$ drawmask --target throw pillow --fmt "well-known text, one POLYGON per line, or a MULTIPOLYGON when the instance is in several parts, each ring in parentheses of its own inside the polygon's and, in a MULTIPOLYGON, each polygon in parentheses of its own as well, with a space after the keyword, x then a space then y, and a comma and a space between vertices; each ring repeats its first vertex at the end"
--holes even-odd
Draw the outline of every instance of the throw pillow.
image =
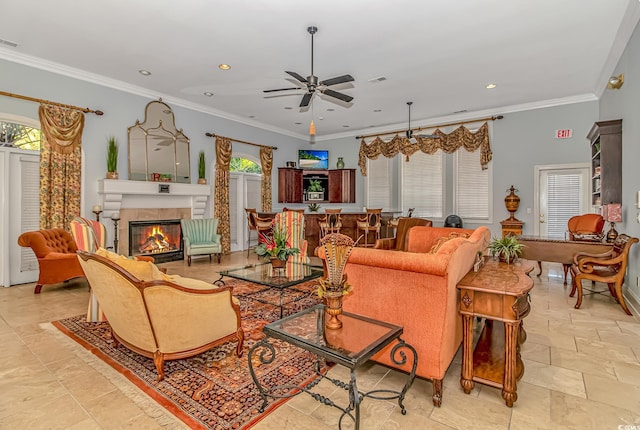
POLYGON ((163 280, 172 281, 171 277, 162 273, 157 266, 149 261, 142 261, 131 259, 107 250, 103 248, 99 248, 96 254, 108 259, 122 268, 137 278, 141 280, 149 281, 154 280, 163 280))
POLYGON ((450 240, 460 237, 464 238, 468 238, 469 234, 468 233, 456 232, 452 232, 447 236, 441 237, 437 239, 434 243, 434 244, 430 250, 430 253, 435 254, 441 248, 443 244, 450 240))

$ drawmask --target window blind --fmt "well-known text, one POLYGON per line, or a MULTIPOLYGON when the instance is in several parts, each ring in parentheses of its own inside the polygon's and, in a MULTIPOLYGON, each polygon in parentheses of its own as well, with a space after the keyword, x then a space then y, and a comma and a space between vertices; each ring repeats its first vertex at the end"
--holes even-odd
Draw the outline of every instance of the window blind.
POLYGON ((455 195, 454 212, 461 217, 465 219, 489 220, 489 169, 482 170, 480 163, 480 151, 468 152, 463 147, 455 152, 455 172, 454 183, 455 195))
POLYGON ((554 174, 549 173, 547 177, 547 235, 550 237, 564 237, 567 227, 568 218, 581 213, 582 201, 581 202, 582 190, 582 178, 581 174, 569 173, 554 174))
POLYGON ((367 170, 367 200, 366 205, 370 208, 376 208, 391 209, 392 163, 393 158, 388 158, 381 155, 376 160, 370 159, 367 161, 368 165, 367 170))
POLYGON ((408 162, 404 161, 401 164, 401 191, 402 209, 404 213, 410 208, 415 208, 414 216, 418 217, 437 218, 442 218, 443 214, 443 207, 444 185, 443 181, 444 175, 443 155, 442 151, 439 151, 432 155, 421 152, 414 153, 408 162))
MULTIPOLYGON (((21 213, 20 224, 21 232, 33 231, 40 229, 40 183, 39 158, 32 159, 32 157, 20 157, 20 164, 21 186, 22 189, 21 198, 21 213)), ((20 247, 20 272, 38 270, 39 266, 35 255, 30 248, 20 247)))

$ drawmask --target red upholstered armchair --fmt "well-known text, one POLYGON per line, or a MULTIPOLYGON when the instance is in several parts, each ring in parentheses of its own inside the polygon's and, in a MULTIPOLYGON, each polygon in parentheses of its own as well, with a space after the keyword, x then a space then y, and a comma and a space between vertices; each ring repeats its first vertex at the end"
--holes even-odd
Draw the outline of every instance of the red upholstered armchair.
POLYGON ((569 240, 596 241, 598 242, 602 240, 602 234, 605 222, 604 218, 600 214, 590 213, 571 217, 568 221, 569 240))
POLYGON ((20 235, 18 239, 18 244, 23 247, 30 247, 36 256, 39 264, 39 277, 34 291, 35 295, 40 293, 43 285, 57 283, 69 280, 73 278, 85 276, 76 255, 77 247, 71 235, 63 229, 47 229, 35 231, 27 232, 20 235))

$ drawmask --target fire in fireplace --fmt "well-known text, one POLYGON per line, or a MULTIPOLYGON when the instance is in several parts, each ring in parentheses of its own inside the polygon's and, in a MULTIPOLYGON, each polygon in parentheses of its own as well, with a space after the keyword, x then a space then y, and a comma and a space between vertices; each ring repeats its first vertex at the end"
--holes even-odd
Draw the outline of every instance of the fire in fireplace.
POLYGON ((184 259, 183 248, 183 241, 180 220, 174 220, 129 221, 129 256, 135 256, 142 255, 154 257, 157 263, 184 259))

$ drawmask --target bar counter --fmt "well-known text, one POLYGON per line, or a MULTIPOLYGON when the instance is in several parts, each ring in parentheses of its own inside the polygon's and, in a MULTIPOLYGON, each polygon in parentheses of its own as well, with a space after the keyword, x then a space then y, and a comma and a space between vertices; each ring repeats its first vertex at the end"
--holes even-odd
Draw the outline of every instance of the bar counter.
MULTIPOLYGON (((323 212, 311 212, 305 211, 304 215, 305 219, 305 237, 308 243, 308 255, 313 257, 315 248, 319 245, 319 221, 327 215, 323 212)), ((358 218, 363 218, 367 212, 359 211, 340 212, 342 227, 340 233, 357 240, 357 227, 356 223, 358 218)), ((389 233, 385 227, 386 223, 389 219, 402 213, 401 211, 382 211, 382 226, 380 232, 380 238, 386 237, 389 233)), ((276 213, 263 213, 259 212, 259 216, 274 216, 276 213)), ((369 243, 374 243, 372 240, 373 234, 370 235, 369 243)))

